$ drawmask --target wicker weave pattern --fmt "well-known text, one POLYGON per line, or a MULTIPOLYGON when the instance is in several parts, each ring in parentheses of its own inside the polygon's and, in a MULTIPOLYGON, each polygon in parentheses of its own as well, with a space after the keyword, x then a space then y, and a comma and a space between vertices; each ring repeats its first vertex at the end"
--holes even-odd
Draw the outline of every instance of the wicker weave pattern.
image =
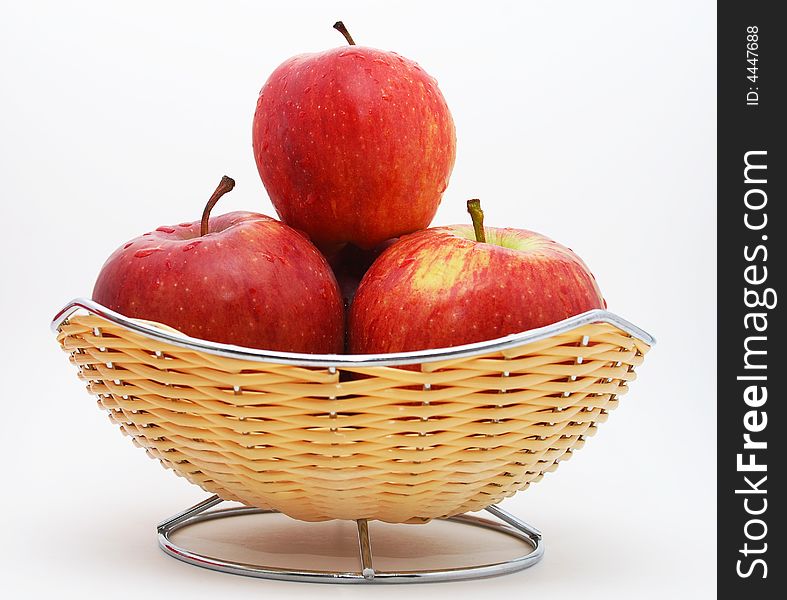
POLYGON ((388 367, 317 369, 234 359, 176 347, 138 334, 95 315, 76 315, 61 326, 58 338, 101 408, 152 457, 209 492, 253 506, 276 509, 306 521, 367 518, 395 522, 417 522, 483 508, 529 486, 570 456, 608 415, 635 376, 633 368, 640 365, 649 346, 608 324, 588 325, 552 338, 501 352, 422 365, 420 371, 388 367))

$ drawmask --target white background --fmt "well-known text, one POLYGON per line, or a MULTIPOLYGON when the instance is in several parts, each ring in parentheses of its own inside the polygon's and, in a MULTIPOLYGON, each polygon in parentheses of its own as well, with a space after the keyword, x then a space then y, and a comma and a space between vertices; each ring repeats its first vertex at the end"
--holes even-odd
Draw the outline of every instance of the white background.
MULTIPOLYGON (((220 210, 248 209, 274 214, 256 171, 251 148, 251 122, 259 87, 285 57, 344 43, 330 25, 341 17, 359 43, 394 50, 417 61, 438 80, 455 118, 458 135, 458 162, 434 223, 464 222, 464 200, 480 196, 490 225, 520 226, 542 232, 572 247, 593 269, 611 308, 659 338, 619 409, 573 460, 503 506, 542 528, 548 545, 544 560, 532 569, 496 580, 434 585, 423 591, 433 597, 663 598, 715 597, 715 196, 716 112, 715 3, 708 1, 620 2, 301 2, 2 2, 0 17, 0 247, 4 349, 0 382, 2 465, 0 568, 7 597, 194 597, 306 597, 326 592, 349 598, 370 596, 372 589, 329 588, 239 578, 188 567, 158 552, 153 524, 206 495, 150 461, 115 430, 86 393, 48 329, 49 319, 72 296, 89 296, 102 261, 123 241, 161 225, 196 219, 219 179, 226 172, 239 182, 235 191, 221 201, 220 210)), ((376 597, 398 597, 414 590, 375 587, 376 597)))

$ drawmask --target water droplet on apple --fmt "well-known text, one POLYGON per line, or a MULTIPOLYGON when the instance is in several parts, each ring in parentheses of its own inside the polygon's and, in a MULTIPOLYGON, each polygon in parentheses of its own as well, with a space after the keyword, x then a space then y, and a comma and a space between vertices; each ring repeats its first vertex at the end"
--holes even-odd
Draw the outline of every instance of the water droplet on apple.
POLYGON ((201 244, 201 240, 196 240, 192 242, 191 242, 183 247, 182 251, 185 252, 192 250, 200 244, 201 244))
POLYGON ((184 222, 179 224, 179 227, 186 228, 191 227, 191 223, 184 222))
POLYGON ((304 90, 304 94, 308 94, 311 90, 311 86, 307 86, 304 90))
POLYGON ((133 242, 127 242, 123 247, 123 249, 126 249, 129 248, 132 244, 133 246, 133 242))
POLYGON ((342 58, 346 56, 347 56, 348 52, 346 51, 341 51, 338 55, 338 57, 342 58))
POLYGON ((155 230, 161 232, 165 233, 170 234, 175 232, 175 228, 174 228, 167 226, 161 226, 155 230))
POLYGON ((263 252, 260 252, 261 256, 270 262, 274 262, 275 261, 275 257, 271 254, 265 251, 261 251, 263 252))
POLYGON ((149 248, 145 249, 141 249, 134 253, 134 257, 139 258, 143 258, 147 257, 156 252, 161 250, 161 248, 149 248))

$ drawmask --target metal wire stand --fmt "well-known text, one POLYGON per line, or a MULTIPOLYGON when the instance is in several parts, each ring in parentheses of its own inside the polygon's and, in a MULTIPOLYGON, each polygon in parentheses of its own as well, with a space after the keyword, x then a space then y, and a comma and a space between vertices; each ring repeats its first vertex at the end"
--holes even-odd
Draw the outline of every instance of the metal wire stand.
POLYGON ((159 545, 168 554, 186 563, 218 571, 240 575, 281 580, 317 583, 416 583, 463 580, 489 577, 511 573, 530 567, 541 559, 543 554, 542 535, 538 530, 496 506, 490 506, 484 509, 503 523, 465 514, 450 517, 445 520, 484 528, 508 535, 527 543, 533 548, 529 553, 507 561, 448 569, 423 570, 382 571, 374 569, 372 549, 367 520, 357 520, 360 563, 360 569, 356 571, 295 570, 229 561, 201 554, 175 544, 170 537, 174 532, 193 524, 216 519, 252 514, 265 514, 278 512, 250 507, 238 507, 209 510, 224 501, 215 495, 160 523, 157 528, 159 545))

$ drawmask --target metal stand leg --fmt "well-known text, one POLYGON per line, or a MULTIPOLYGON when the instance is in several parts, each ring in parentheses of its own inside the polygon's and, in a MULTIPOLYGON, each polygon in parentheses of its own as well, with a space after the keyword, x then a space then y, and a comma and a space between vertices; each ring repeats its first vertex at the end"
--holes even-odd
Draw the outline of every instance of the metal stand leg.
POLYGON ((228 561, 194 552, 175 544, 170 538, 171 534, 178 530, 203 521, 253 514, 271 514, 277 511, 243 507, 209 510, 223 501, 217 496, 213 496, 160 523, 157 529, 159 545, 167 553, 184 562, 222 572, 264 578, 295 581, 327 583, 411 583, 462 580, 494 576, 515 572, 533 565, 543 557, 542 535, 538 530, 496 506, 489 506, 485 510, 504 522, 502 523, 465 514, 443 519, 492 530, 519 539, 532 547, 532 552, 504 562, 445 569, 405 571, 384 571, 374 570, 368 524, 365 519, 356 521, 359 545, 361 567, 360 572, 347 572, 308 570, 294 570, 228 561))
POLYGON ((199 503, 179 513, 160 523, 157 527, 158 533, 171 530, 178 525, 224 501, 218 495, 214 495, 199 503))
POLYGON ((369 537, 368 524, 367 520, 363 519, 357 521, 358 535, 362 569, 362 574, 365 579, 370 580, 374 579, 375 573, 372 563, 371 545, 369 537))

